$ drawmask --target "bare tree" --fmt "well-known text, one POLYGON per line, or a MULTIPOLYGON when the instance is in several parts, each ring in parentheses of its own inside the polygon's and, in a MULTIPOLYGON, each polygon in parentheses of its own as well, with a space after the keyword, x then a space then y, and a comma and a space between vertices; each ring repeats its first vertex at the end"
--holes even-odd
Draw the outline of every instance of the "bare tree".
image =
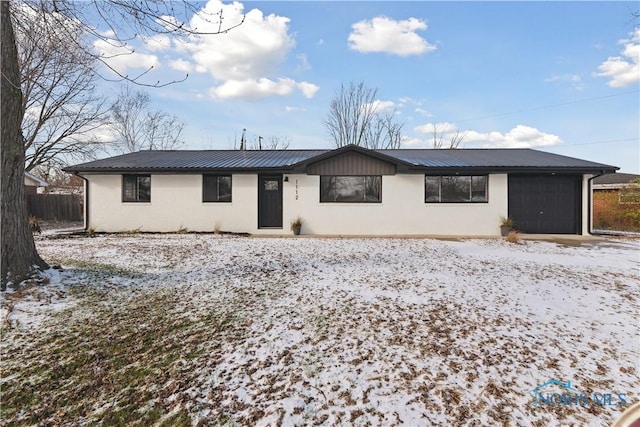
POLYGON ((284 136, 272 136, 266 144, 266 147, 263 147, 263 149, 274 150, 284 150, 288 149, 291 143, 291 138, 284 136))
POLYGON ((55 32, 49 32, 47 36, 56 37, 64 43, 83 49, 114 72, 119 80, 128 80, 137 84, 158 87, 178 81, 163 82, 144 80, 150 68, 135 76, 124 75, 109 65, 107 57, 84 48, 87 37, 98 39, 117 47, 126 48, 128 43, 139 35, 164 34, 185 38, 191 35, 223 33, 242 24, 242 22, 224 24, 222 11, 199 10, 199 4, 186 1, 166 1, 144 0, 133 2, 126 0, 95 0, 84 2, 61 0, 26 0, 15 2, 0 0, 0 49, 2 56, 0 67, 2 100, 0 113, 1 137, 0 161, 1 165, 1 269, 0 286, 4 289, 8 282, 17 283, 48 266, 38 254, 29 228, 24 193, 25 144, 21 129, 23 110, 19 60, 13 26, 11 22, 17 7, 27 7, 42 15, 53 24, 47 28, 55 28, 55 32), (216 26, 213 31, 193 28, 185 21, 199 11, 200 22, 205 21, 216 26), (78 26, 86 37, 77 37, 78 26))
POLYGON ((165 150, 177 148, 184 143, 180 139, 184 126, 184 122, 174 115, 169 114, 158 109, 154 110, 150 109, 150 101, 149 94, 143 91, 134 91, 128 86, 124 86, 111 108, 112 113, 109 126, 116 138, 114 148, 118 151, 125 153, 143 150, 165 150))
POLYGON ((68 194, 83 194, 83 180, 77 176, 69 174, 63 171, 64 164, 63 164, 55 159, 53 161, 40 164, 31 171, 31 173, 47 182, 49 185, 44 188, 44 193, 64 191, 68 194))
POLYGON ((432 132, 432 138, 431 140, 432 148, 437 149, 456 149, 461 145, 465 138, 466 134, 457 129, 452 133, 448 132, 446 126, 440 126, 434 122, 432 132), (448 141, 444 140, 448 138, 448 141))
POLYGON ((366 147, 374 149, 399 149, 402 141, 402 131, 404 124, 395 121, 396 110, 392 112, 380 113, 375 115, 370 126, 366 129, 366 147))
POLYGON ((377 90, 366 86, 362 81, 356 85, 352 81, 348 86, 342 84, 340 90, 331 102, 328 116, 323 122, 336 147, 340 147, 351 144, 375 149, 382 148, 399 148, 401 141, 401 133, 403 125, 395 122, 395 113, 385 113, 379 110, 379 103, 376 99, 377 90))
MULTIPOLYGON (((28 8, 16 8, 17 12, 13 16, 21 77, 23 119, 22 126, 25 148, 25 170, 30 171, 41 164, 50 162, 55 159, 66 160, 81 160, 94 157, 96 150, 102 147, 102 141, 96 138, 95 132, 106 120, 105 100, 96 94, 96 81, 98 77, 93 70, 95 59, 77 45, 66 43, 55 36, 55 31, 50 20, 44 19, 44 14, 35 12, 28 8)), ((74 32, 77 37, 81 37, 79 28, 75 27, 74 32)))
POLYGON ((249 144, 249 149, 254 150, 285 150, 289 148, 291 141, 290 137, 282 136, 272 136, 266 140, 261 136, 257 136, 251 144, 249 144))
POLYGON ((0 1, 0 49, 1 53, 0 70, 0 90, 2 97, 0 112, 1 142, 1 223, 2 277, 0 288, 5 291, 7 282, 18 281, 33 274, 34 269, 45 268, 48 266, 37 252, 33 238, 28 225, 26 204, 24 192, 24 173, 25 155, 23 137, 20 129, 23 114, 18 57, 11 20, 10 5, 8 1, 0 1))

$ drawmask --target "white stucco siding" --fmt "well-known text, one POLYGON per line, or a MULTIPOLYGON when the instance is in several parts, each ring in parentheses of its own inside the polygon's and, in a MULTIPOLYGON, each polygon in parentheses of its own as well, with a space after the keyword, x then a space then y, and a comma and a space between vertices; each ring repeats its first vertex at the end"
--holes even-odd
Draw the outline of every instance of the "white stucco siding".
POLYGON ((122 201, 122 175, 87 175, 89 186, 89 228, 99 231, 113 232, 134 230, 145 231, 172 232, 184 228, 191 231, 213 232, 217 223, 222 231, 250 232, 257 225, 257 175, 232 175, 232 203, 202 203, 202 175, 185 175, 151 174, 151 201, 138 203, 122 201))
POLYGON ((218 223, 220 230, 258 234, 290 234, 289 222, 298 215, 304 219, 302 234, 351 235, 430 235, 499 236, 499 217, 507 214, 507 175, 489 175, 488 203, 424 204, 424 174, 382 176, 382 203, 320 203, 319 176, 301 175, 288 175, 289 181, 283 183, 283 229, 257 229, 258 211, 257 174, 233 174, 232 179, 232 203, 202 203, 202 175, 152 174, 151 179, 151 201, 147 203, 122 202, 122 175, 87 175, 89 186, 89 228, 99 231, 113 232, 129 230, 171 232, 184 228, 190 231, 212 232, 218 223))
POLYGON ((382 176, 382 203, 320 203, 320 176, 289 175, 289 182, 284 183, 284 221, 287 226, 290 220, 299 215, 304 219, 302 234, 357 235, 443 235, 494 236, 499 235, 499 217, 507 214, 507 175, 491 175, 489 179, 489 203, 444 203, 440 204, 424 202, 424 175, 415 175, 404 175, 382 176))

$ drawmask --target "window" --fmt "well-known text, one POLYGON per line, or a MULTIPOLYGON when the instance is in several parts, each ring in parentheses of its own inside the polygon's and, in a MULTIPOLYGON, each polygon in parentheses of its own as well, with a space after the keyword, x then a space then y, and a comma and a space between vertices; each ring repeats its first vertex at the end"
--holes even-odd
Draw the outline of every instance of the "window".
POLYGON ((370 203, 377 203, 381 202, 381 196, 382 176, 321 176, 320 183, 320 202, 370 203))
POLYGON ((488 176, 425 176, 425 203, 468 203, 487 202, 487 190, 488 176))
POLYGON ((150 202, 151 183, 151 179, 150 175, 123 175, 123 182, 122 198, 123 202, 150 202))
POLYGON ((203 202, 232 202, 232 179, 230 175, 203 175, 203 202))
POLYGON ((267 191, 278 191, 279 189, 279 181, 276 179, 271 180, 269 179, 265 179, 264 182, 264 190, 267 191))

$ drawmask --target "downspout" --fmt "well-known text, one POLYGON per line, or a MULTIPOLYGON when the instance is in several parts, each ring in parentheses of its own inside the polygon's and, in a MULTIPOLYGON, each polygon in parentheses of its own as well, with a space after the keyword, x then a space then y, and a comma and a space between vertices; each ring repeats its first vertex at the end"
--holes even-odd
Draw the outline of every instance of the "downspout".
POLYGON ((592 197, 592 180, 601 176, 605 175, 604 171, 601 173, 592 177, 588 179, 588 233, 589 235, 593 235, 592 223, 592 213, 593 209, 592 202, 593 204, 592 197))
POLYGON ((85 191, 84 192, 84 229, 83 231, 87 232, 89 225, 89 182, 87 179, 80 175, 77 172, 73 174, 77 176, 83 180, 85 184, 84 187, 85 191))

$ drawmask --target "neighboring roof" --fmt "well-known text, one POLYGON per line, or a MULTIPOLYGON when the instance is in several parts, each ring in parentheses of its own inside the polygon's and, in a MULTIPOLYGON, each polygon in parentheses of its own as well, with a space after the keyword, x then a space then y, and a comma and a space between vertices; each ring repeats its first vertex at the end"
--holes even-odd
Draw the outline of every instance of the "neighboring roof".
POLYGON ((627 184, 632 181, 636 179, 640 179, 640 175, 623 173, 615 173, 613 174, 609 174, 601 176, 596 178, 592 181, 594 185, 598 184, 599 185, 606 184, 604 185, 619 184, 627 184))
POLYGON ((28 172, 25 172, 25 185, 35 186, 40 187, 45 187, 49 185, 47 182, 32 174, 28 172))
POLYGON ((377 158, 396 162, 399 172, 453 172, 465 170, 481 171, 552 172, 596 173, 613 173, 618 167, 530 149, 421 149, 371 150, 354 146, 348 146, 333 150, 250 150, 246 151, 234 150, 202 150, 144 151, 112 157, 65 168, 66 172, 109 172, 113 173, 136 172, 246 171, 276 170, 286 172, 301 171, 306 165, 342 152, 352 150, 367 154, 377 158))

